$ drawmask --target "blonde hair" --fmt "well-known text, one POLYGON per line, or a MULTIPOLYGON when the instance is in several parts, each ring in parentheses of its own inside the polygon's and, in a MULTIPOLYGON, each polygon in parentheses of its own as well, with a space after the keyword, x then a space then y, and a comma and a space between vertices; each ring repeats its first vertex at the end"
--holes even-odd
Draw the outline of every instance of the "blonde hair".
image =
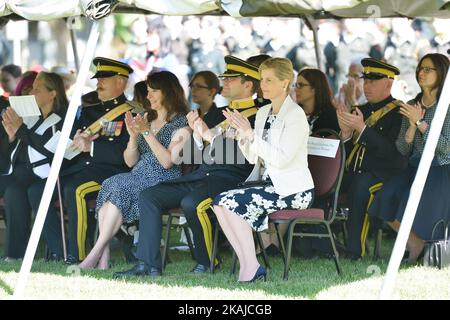
POLYGON ((289 83, 286 89, 288 91, 294 79, 294 75, 293 66, 292 62, 289 59, 285 58, 273 57, 275 58, 270 58, 266 60, 260 65, 259 70, 260 75, 263 70, 269 69, 273 70, 276 77, 281 80, 289 80, 289 83))

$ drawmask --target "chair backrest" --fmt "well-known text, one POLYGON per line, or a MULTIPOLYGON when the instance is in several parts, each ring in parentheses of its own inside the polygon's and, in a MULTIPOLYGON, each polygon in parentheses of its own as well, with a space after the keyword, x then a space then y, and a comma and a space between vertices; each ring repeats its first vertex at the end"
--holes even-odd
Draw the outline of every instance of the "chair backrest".
POLYGON ((339 136, 335 131, 327 129, 320 129, 311 136, 331 139, 335 139, 340 141, 338 149, 334 158, 321 156, 308 155, 308 165, 314 182, 315 190, 315 196, 317 200, 324 200, 330 198, 333 211, 332 213, 334 217, 340 186, 344 171, 345 159, 345 147, 339 136))

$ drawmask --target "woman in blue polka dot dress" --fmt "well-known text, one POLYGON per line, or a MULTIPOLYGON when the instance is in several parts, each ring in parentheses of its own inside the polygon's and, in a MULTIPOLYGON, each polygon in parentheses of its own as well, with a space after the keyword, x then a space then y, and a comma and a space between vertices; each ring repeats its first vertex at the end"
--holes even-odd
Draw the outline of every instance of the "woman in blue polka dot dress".
POLYGON ((188 105, 182 88, 175 75, 167 71, 150 74, 147 78, 148 93, 147 97, 151 104, 151 110, 143 115, 137 115, 133 117, 131 113, 127 113, 125 121, 130 137, 127 147, 124 153, 124 159, 127 165, 133 169, 129 172, 116 175, 104 181, 97 199, 97 209, 99 224, 99 237, 94 247, 86 258, 79 266, 84 269, 89 268, 108 269, 110 260, 109 243, 122 224, 131 222, 139 219, 138 198, 141 191, 166 180, 174 179, 181 176, 181 165, 174 165, 172 155, 179 154, 185 140, 190 136, 185 115, 188 111, 188 105))

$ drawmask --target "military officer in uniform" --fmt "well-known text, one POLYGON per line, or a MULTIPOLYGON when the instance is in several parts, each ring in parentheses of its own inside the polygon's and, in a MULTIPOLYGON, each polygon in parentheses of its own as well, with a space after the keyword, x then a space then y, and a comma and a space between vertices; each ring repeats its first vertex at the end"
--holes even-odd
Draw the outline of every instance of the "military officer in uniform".
MULTIPOLYGON (((192 230, 195 244, 195 257, 198 263, 190 272, 197 273, 203 273, 209 270, 211 251, 211 223, 206 212, 210 207, 213 197, 226 190, 236 188, 239 183, 245 180, 253 167, 245 159, 232 136, 231 130, 221 110, 216 108, 208 112, 203 121, 195 110, 188 114, 188 122, 193 131, 193 138, 198 149, 202 150, 202 161, 198 169, 181 178, 165 182, 145 190, 140 194, 139 205, 141 215, 139 220, 140 232, 137 254, 139 261, 132 269, 122 272, 115 273, 114 277, 141 276, 160 276, 162 268, 160 245, 162 227, 161 222, 161 215, 170 209, 181 207, 192 230)), ((223 86, 222 95, 229 100, 228 108, 238 110, 253 123, 257 111, 252 95, 258 91, 260 78, 257 66, 232 56, 225 56, 226 70, 221 76, 223 80, 223 86)))
MULTIPOLYGON (((97 57, 92 61, 96 68, 96 74, 92 77, 97 79, 97 91, 99 103, 86 104, 82 106, 72 130, 72 137, 73 141, 71 148, 81 152, 72 161, 68 167, 61 171, 62 191, 69 219, 68 228, 68 256, 66 262, 70 264, 77 263, 85 258, 85 245, 87 226, 87 211, 86 200, 95 197, 100 188, 102 182, 108 177, 128 170, 123 158, 123 153, 129 138, 124 122, 126 112, 132 110, 133 106, 129 104, 124 94, 129 76, 134 70, 126 64, 112 59, 97 57)), ((56 213, 55 209, 51 207, 48 212, 43 232, 43 236, 52 254, 51 258, 56 260, 62 257, 62 243, 59 217, 56 213)), ((29 191, 32 208, 36 212, 39 206, 43 185, 33 185, 29 191)))
POLYGON ((381 187, 383 182, 407 166, 406 160, 397 150, 395 143, 400 130, 401 118, 399 111, 399 102, 392 97, 390 93, 395 76, 401 72, 394 66, 372 58, 366 58, 361 61, 363 66, 364 92, 368 102, 364 105, 352 107, 351 114, 343 104, 338 106, 338 119, 341 130, 341 137, 345 142, 347 154, 346 168, 342 188, 343 192, 347 194, 347 204, 349 208, 349 214, 347 223, 348 233, 347 253, 351 259, 357 260, 364 256, 364 245, 368 230, 362 230, 366 212, 374 193, 381 187))

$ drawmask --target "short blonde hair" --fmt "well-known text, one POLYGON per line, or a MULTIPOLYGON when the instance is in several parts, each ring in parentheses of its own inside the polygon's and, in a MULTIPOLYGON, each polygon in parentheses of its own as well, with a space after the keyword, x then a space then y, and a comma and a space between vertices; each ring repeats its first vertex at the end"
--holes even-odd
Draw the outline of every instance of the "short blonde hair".
POLYGON ((289 59, 285 58, 273 57, 275 58, 270 58, 266 60, 260 65, 259 70, 260 75, 262 71, 268 69, 272 69, 276 77, 281 80, 289 80, 289 83, 287 87, 288 91, 294 79, 294 75, 293 64, 289 59))

